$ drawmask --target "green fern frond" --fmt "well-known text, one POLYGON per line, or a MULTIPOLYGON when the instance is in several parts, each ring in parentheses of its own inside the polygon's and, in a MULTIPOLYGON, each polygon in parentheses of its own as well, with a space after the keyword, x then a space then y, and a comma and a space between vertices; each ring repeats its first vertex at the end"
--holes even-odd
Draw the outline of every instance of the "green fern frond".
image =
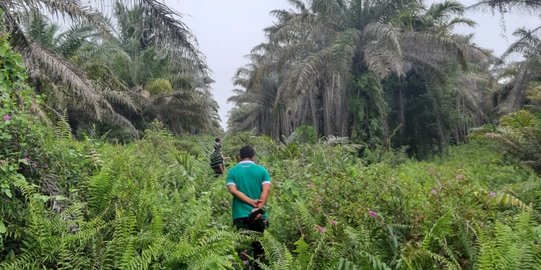
POLYGON ((265 231, 261 240, 261 244, 265 252, 265 256, 268 261, 271 262, 272 269, 277 270, 289 270, 293 268, 294 259, 292 255, 285 245, 281 243, 267 231, 265 231))
POLYGON ((314 236, 316 237, 318 236, 314 234, 314 228, 316 227, 317 223, 315 219, 313 214, 308 208, 303 201, 296 200, 295 205, 295 210, 298 211, 298 215, 296 215, 299 226, 304 227, 306 230, 306 234, 310 236, 314 236))
POLYGON ((363 252, 363 254, 368 260, 371 266, 371 269, 374 270, 391 270, 391 269, 386 263, 382 261, 378 258, 371 254, 367 252, 363 252))
POLYGON ((440 265, 442 265, 446 267, 446 269, 453 270, 459 270, 460 268, 451 261, 445 257, 438 254, 432 252, 428 250, 429 251, 426 251, 430 258, 431 258, 440 265))
POLYGON ((6 258, 0 265, 0 269, 9 270, 32 270, 41 268, 41 264, 38 260, 40 255, 38 252, 27 252, 22 254, 17 255, 13 258, 6 258))
POLYGON ((165 241, 164 237, 159 237, 152 239, 155 241, 151 245, 143 249, 140 256, 138 256, 130 261, 126 269, 133 270, 137 270, 141 269, 146 270, 150 268, 152 261, 157 259, 163 252, 164 245, 163 245, 165 241))
POLYGON ((339 262, 338 263, 337 270, 359 270, 362 269, 358 266, 343 258, 340 258, 339 262))
POLYGON ((96 168, 101 168, 103 164, 103 160, 101 159, 101 155, 94 149, 93 148, 90 152, 90 157, 93 163, 96 168))
MULTIPOLYGON (((491 201, 497 204, 505 206, 510 206, 517 207, 525 211, 532 211, 532 208, 519 199, 512 195, 502 192, 498 191, 493 195, 492 196, 491 201)), ((489 194, 487 193, 485 192, 485 194, 489 194)))
POLYGON ((294 244, 296 248, 293 252, 297 255, 295 262, 296 265, 308 265, 310 261, 311 256, 310 255, 310 249, 309 251, 310 246, 306 242, 304 239, 304 236, 301 236, 294 244))
POLYGON ((15 178, 12 184, 21 191, 22 195, 28 200, 29 200, 37 194, 38 186, 34 184, 28 183, 25 178, 21 175, 16 175, 19 177, 13 177, 15 178))
POLYGON ((440 239, 451 232, 451 227, 453 217, 448 211, 447 213, 443 215, 434 223, 430 229, 425 235, 421 244, 421 247, 426 250, 430 250, 430 245, 433 239, 440 239))
POLYGON ((536 241, 540 240, 538 234, 534 233, 532 221, 530 212, 522 212, 517 218, 512 227, 498 221, 491 232, 487 233, 480 231, 478 240, 479 254, 477 257, 476 268, 481 270, 488 269, 502 270, 519 269, 539 269, 541 266, 541 261, 538 254, 541 251, 536 241))

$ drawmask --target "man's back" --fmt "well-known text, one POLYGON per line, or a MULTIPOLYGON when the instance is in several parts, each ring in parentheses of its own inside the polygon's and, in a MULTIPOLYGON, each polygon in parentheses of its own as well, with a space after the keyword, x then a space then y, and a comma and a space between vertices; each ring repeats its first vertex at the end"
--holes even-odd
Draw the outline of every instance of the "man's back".
MULTIPOLYGON (((235 185, 237 189, 250 198, 256 200, 260 197, 262 190, 262 185, 266 183, 270 183, 270 177, 266 169, 262 166, 256 164, 252 161, 242 161, 228 171, 226 180, 228 185, 235 185)), ((248 217, 253 209, 253 207, 237 198, 233 198, 233 219, 248 217)), ((262 217, 266 219, 266 214, 262 217)))
MULTIPOLYGON (((268 171, 264 167, 254 163, 255 157, 255 150, 250 146, 245 146, 239 150, 239 155, 241 162, 228 171, 226 179, 227 188, 233 196, 232 210, 233 222, 238 229, 244 229, 263 233, 268 224, 266 211, 261 215, 265 206, 270 193, 270 187, 271 183, 268 171)), ((264 250, 258 241, 252 242, 253 258, 261 260, 264 254, 264 250)), ((243 261, 248 260, 249 256, 241 256, 243 261)), ((255 269, 259 269, 258 265, 254 263, 255 269)), ((246 255, 246 251, 240 253, 246 255)))

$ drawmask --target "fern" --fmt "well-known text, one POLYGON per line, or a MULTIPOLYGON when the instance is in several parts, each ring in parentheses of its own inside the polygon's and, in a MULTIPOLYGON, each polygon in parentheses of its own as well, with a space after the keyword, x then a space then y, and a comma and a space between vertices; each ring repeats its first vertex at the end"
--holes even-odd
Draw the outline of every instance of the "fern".
POLYGON ((19 177, 16 177, 15 181, 12 182, 13 185, 20 190, 22 194, 27 200, 31 200, 37 192, 38 188, 38 186, 27 182, 22 175, 19 175, 19 177))
POLYGON ((346 260, 342 258, 340 258, 337 268, 337 270, 360 270, 361 268, 354 264, 349 261, 346 260))
POLYGON ((303 232, 307 235, 317 237, 317 235, 314 235, 314 231, 317 224, 316 220, 311 212, 307 207, 303 201, 297 200, 295 203, 295 211, 298 211, 298 215, 296 215, 299 227, 307 229, 303 232))
POLYGON ((478 240, 479 252, 477 259, 476 267, 481 270, 488 269, 500 270, 515 269, 539 269, 541 266, 541 260, 534 254, 539 254, 540 250, 536 242, 540 240, 538 234, 533 233, 533 227, 531 223, 531 214, 528 212, 524 212, 518 216, 517 220, 513 226, 506 225, 499 222, 496 223, 493 230, 490 234, 480 231, 478 240))
POLYGON ((308 265, 311 259, 309 247, 308 243, 304 240, 304 236, 302 236, 294 243, 296 247, 295 251, 294 252, 297 256, 295 260, 295 264, 298 265, 308 265))
POLYGON ((450 233, 451 229, 452 220, 452 216, 449 212, 437 219, 437 220, 432 226, 428 232, 425 235, 421 244, 421 247, 426 250, 429 250, 433 239, 440 239, 444 237, 446 235, 450 233))
MULTIPOLYGON (((281 243, 275 238, 267 231, 265 231, 261 240, 261 244, 265 252, 265 257, 271 264, 269 269, 278 270, 287 270, 294 269, 294 260, 293 256, 284 244, 281 243)), ((265 265, 264 264, 260 262, 261 265, 265 265)))
POLYGON ((112 194, 111 194, 114 183, 114 173, 109 169, 103 169, 99 174, 95 176, 90 180, 89 185, 88 201, 89 205, 95 213, 101 213, 112 203, 110 202, 112 194))
POLYGON ((71 128, 68 121, 68 116, 66 112, 62 113, 62 114, 58 112, 52 108, 48 108, 53 112, 53 114, 57 116, 57 120, 53 128, 53 132, 56 138, 59 139, 71 139, 72 137, 72 133, 71 128))
POLYGON ((496 192, 492 192, 490 193, 484 190, 481 190, 480 195, 481 193, 484 198, 488 198, 487 200, 492 203, 498 204, 499 205, 517 207, 525 211, 532 211, 532 207, 526 204, 521 200, 510 194, 498 191, 496 192))
POLYGON ((93 148, 90 152, 90 157, 96 169, 97 168, 101 168, 103 164, 103 161, 100 154, 94 149, 93 148))
POLYGON ((372 270, 391 270, 391 269, 387 264, 383 262, 378 258, 367 252, 363 252, 363 254, 368 260, 372 270))
POLYGON ((27 270, 25 269, 31 270, 38 269, 42 263, 38 262, 40 255, 38 252, 26 252, 18 255, 14 258, 8 258, 4 262, 0 263, 0 269, 11 270, 27 270))
POLYGON ((153 243, 142 251, 140 256, 138 256, 129 263, 128 266, 123 269, 137 270, 141 269, 146 270, 150 268, 152 261, 157 259, 163 252, 164 244, 166 240, 162 237, 158 237, 153 239, 153 243))

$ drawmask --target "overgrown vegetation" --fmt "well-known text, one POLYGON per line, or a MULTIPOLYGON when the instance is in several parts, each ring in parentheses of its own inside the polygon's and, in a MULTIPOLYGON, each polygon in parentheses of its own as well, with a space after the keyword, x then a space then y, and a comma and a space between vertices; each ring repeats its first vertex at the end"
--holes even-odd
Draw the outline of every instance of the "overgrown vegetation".
MULTIPOLYGON (((435 132, 417 138, 397 127, 384 141, 377 141, 386 120, 397 121, 385 105, 381 91, 399 85, 399 89, 424 93, 408 93, 409 105, 402 109, 417 119, 433 119, 439 131, 450 132, 457 123, 447 118, 439 128, 437 118, 424 118, 409 106, 428 101, 434 112, 465 113, 455 106, 448 112, 448 101, 461 96, 450 84, 430 84, 437 88, 415 87, 427 75, 414 68, 409 74, 396 74, 368 59, 378 55, 368 43, 362 49, 376 54, 355 55, 355 60, 364 59, 353 79, 359 99, 349 100, 348 113, 353 113, 352 139, 329 135, 320 139, 321 132, 339 123, 314 111, 291 107, 307 114, 312 113, 314 125, 293 125, 278 141, 248 132, 227 135, 223 140, 228 165, 235 163, 236 151, 245 144, 254 145, 260 162, 268 167, 273 179, 273 190, 269 201, 270 227, 263 235, 236 233, 230 219, 230 199, 223 178, 215 179, 208 163, 213 138, 209 136, 175 136, 191 128, 193 133, 203 127, 167 118, 182 112, 154 107, 186 96, 175 90, 182 85, 194 90, 206 73, 189 73, 187 78, 170 76, 177 68, 164 62, 157 77, 145 76, 136 64, 124 70, 113 68, 119 58, 141 64, 160 54, 161 36, 145 36, 133 21, 151 20, 158 7, 167 14, 167 9, 150 0, 136 1, 141 9, 117 6, 117 17, 123 33, 108 47, 118 59, 110 61, 83 38, 77 41, 77 36, 88 36, 84 26, 55 36, 55 27, 38 16, 29 21, 24 32, 13 31, 22 20, 12 20, 19 10, 34 11, 37 2, 75 18, 98 19, 85 11, 44 0, 0 1, 0 8, 9 9, 5 15, 16 38, 0 31, 0 269, 242 269, 242 264, 236 252, 258 237, 265 248, 266 260, 258 263, 265 269, 541 269, 541 178, 541 126, 539 81, 532 67, 537 60, 535 31, 527 33, 513 48, 526 54, 526 60, 518 65, 525 72, 511 73, 511 87, 505 88, 494 97, 514 97, 502 103, 524 108, 500 118, 498 122, 475 129, 466 145, 448 147, 435 132), (142 103, 154 117, 136 116, 129 121, 141 131, 140 139, 124 144, 113 144, 100 133, 84 132, 76 139, 73 135, 73 126, 55 106, 69 110, 86 108, 53 99, 54 88, 66 94, 77 92, 106 107, 111 104, 99 87, 85 88, 85 80, 53 55, 53 51, 78 63, 96 83, 117 83, 132 90, 142 87, 151 95, 142 103), (389 139, 398 135, 399 145, 420 146, 419 141, 429 139, 440 143, 441 154, 421 161, 409 159, 406 147, 393 149, 389 139), (29 77, 22 61, 33 57, 47 68, 47 59, 66 73, 43 79, 33 68, 29 77), (27 46, 25 58, 14 52, 10 44, 27 46), (111 80, 103 80, 103 70, 115 70, 111 80), (88 62, 90 55, 98 55, 102 65, 88 62), (70 78, 83 84, 63 85, 70 78), (434 100, 424 95, 434 93, 442 94, 434 100), (386 71, 391 76, 384 80, 379 76, 386 71), (71 54, 76 47, 81 50, 77 56, 71 54), (382 103, 365 103, 374 99, 382 103), (442 105, 438 110, 432 102, 442 105)), ((274 104, 265 91, 279 90, 276 80, 283 70, 277 69, 266 78, 239 78, 238 83, 247 89, 234 98, 257 124, 272 122, 272 112, 253 107, 274 104)), ((361 21, 353 25, 377 40, 395 35, 416 35, 427 26, 430 35, 438 24, 450 21, 434 20, 433 14, 454 6, 447 1, 447 6, 434 6, 429 11, 401 13, 405 28, 399 31, 361 21), (425 18, 420 25, 409 20, 425 18)), ((296 19, 305 19, 325 32, 340 6, 317 5, 308 9, 299 1, 293 1, 303 13, 278 12, 286 29, 298 27, 296 19)), ((324 52, 339 53, 356 31, 330 32, 336 40, 324 40, 324 52)), ((502 8, 513 6, 537 7, 537 1, 484 1, 489 7, 502 8)), ((448 62, 449 80, 456 80, 464 73, 448 62)), ((341 78, 329 73, 317 78, 318 83, 341 78)), ((190 64, 198 66, 197 50, 193 50, 190 64)), ((453 138, 465 138, 468 125, 460 127, 461 133, 453 138)), ((129 103, 118 102, 111 114, 129 103)), ((368 5, 357 9, 367 11, 374 7, 368 5)), ((268 29, 277 36, 280 29, 268 29)), ((459 15, 462 7, 454 5, 459 15)), ((83 113, 74 117, 89 117, 83 113)), ((353 22, 341 21, 346 26, 353 22)))
POLYGON ((490 144, 483 141, 446 149, 446 155, 423 162, 410 160, 401 152, 387 152, 372 159, 359 159, 359 145, 333 143, 331 137, 325 142, 313 143, 309 127, 298 132, 303 135, 284 144, 277 144, 268 138, 242 134, 225 138, 226 151, 231 153, 241 145, 248 143, 255 145, 261 162, 268 166, 274 181, 269 207, 271 226, 263 236, 240 235, 231 228, 229 198, 222 179, 215 179, 208 165, 207 154, 212 144, 210 137, 187 138, 180 141, 157 123, 147 130, 141 140, 125 145, 114 145, 96 138, 74 140, 64 122, 46 124, 34 109, 39 100, 26 85, 21 58, 11 50, 4 35, 0 41, 2 65, 0 71, 4 79, 0 84, 2 108, 0 167, 1 190, 0 218, 0 269, 239 269, 241 265, 235 250, 250 241, 248 237, 260 237, 268 260, 260 264, 267 269, 538 269, 541 265, 539 209, 541 182, 537 174, 516 160, 491 149, 490 144))

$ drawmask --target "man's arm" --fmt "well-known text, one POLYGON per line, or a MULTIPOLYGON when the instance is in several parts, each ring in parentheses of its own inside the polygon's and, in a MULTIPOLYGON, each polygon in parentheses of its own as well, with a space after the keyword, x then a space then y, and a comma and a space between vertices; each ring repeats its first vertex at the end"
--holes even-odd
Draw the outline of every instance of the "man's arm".
POLYGON ((264 208, 265 205, 268 199, 268 197, 270 193, 270 189, 271 185, 270 182, 266 182, 262 184, 262 191, 259 199, 257 202, 257 208, 264 208))
POLYGON ((232 184, 228 184, 227 187, 229 192, 234 196, 240 200, 250 205, 255 208, 256 206, 257 208, 258 200, 254 200, 250 198, 246 195, 240 191, 236 188, 236 185, 232 184))

